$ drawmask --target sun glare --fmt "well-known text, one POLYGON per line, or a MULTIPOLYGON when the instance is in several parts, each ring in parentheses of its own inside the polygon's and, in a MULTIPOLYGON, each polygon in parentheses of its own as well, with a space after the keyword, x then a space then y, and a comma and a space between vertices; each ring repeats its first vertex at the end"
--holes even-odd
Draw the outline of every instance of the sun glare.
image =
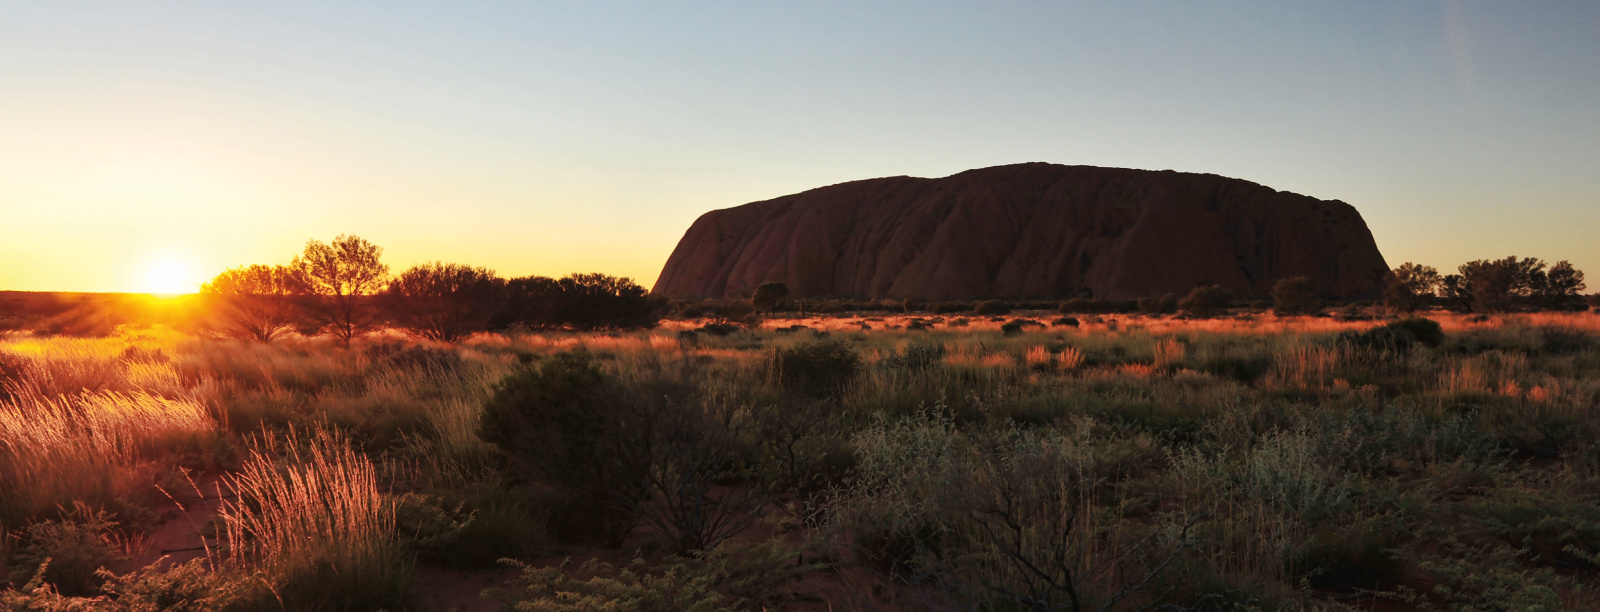
POLYGON ((196 292, 199 284, 195 279, 191 267, 185 262, 175 259, 163 259, 154 261, 147 265, 142 278, 142 291, 159 295, 170 295, 196 292))

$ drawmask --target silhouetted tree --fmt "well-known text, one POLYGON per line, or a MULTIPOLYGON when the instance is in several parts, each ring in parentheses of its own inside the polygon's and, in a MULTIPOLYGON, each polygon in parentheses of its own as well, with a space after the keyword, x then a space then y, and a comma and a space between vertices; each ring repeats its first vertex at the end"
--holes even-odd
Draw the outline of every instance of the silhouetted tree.
POLYGON ((505 281, 490 270, 457 264, 435 262, 415 266, 403 272, 389 283, 385 291, 385 301, 398 327, 428 339, 453 343, 487 329, 490 320, 501 308, 505 301, 505 281))
POLYGON ((201 287, 201 293, 213 296, 215 311, 203 325, 206 331, 230 337, 268 342, 288 333, 296 327, 300 310, 298 299, 306 294, 305 282, 291 267, 258 265, 226 270, 201 287))
POLYGON ((563 312, 563 318, 574 328, 587 330, 598 329, 654 327, 659 320, 658 311, 662 305, 660 300, 651 298, 647 290, 626 277, 616 277, 595 273, 570 275, 559 280, 564 295, 568 296, 567 308, 563 312))
POLYGON ((1583 306, 1582 292, 1587 289, 1583 272, 1575 268, 1570 262, 1563 260, 1551 266, 1545 275, 1545 279, 1539 288, 1539 295, 1547 308, 1560 309, 1569 309, 1583 306))
POLYGON ((1426 303, 1427 298, 1434 296, 1443 286, 1443 279, 1435 268, 1407 262, 1386 274, 1385 301, 1392 310, 1404 313, 1413 313, 1426 303))
POLYGON ((534 330, 554 329, 561 326, 560 314, 563 304, 560 286, 556 279, 542 276, 517 277, 506 281, 504 306, 491 323, 492 328, 507 328, 515 325, 534 330))
POLYGON ((520 325, 533 329, 548 329, 562 327, 586 330, 616 328, 653 327, 659 319, 658 312, 662 304, 630 279, 597 274, 573 274, 558 280, 536 276, 508 280, 506 308, 498 321, 503 326, 520 325))
POLYGON ((1310 278, 1305 276, 1280 279, 1275 285, 1273 290, 1274 312, 1279 315, 1299 315, 1308 314, 1316 310, 1319 306, 1315 293, 1315 286, 1310 278))
POLYGON ((1212 284, 1214 285, 1196 287, 1185 297, 1179 301, 1179 308, 1183 311, 1194 317, 1206 318, 1214 316, 1226 309, 1230 300, 1229 292, 1223 286, 1212 284))
POLYGON ((1472 308, 1479 311, 1502 312, 1509 310, 1515 305, 1516 298, 1533 295, 1547 283, 1544 261, 1534 258, 1521 258, 1510 256, 1500 260, 1477 260, 1461 265, 1458 269, 1462 278, 1460 282, 1471 295, 1472 308))
POLYGON ((296 257, 292 265, 316 298, 312 303, 318 322, 348 345, 352 339, 375 328, 379 322, 370 298, 381 291, 388 274, 388 266, 380 262, 382 249, 359 237, 351 235, 340 235, 330 244, 309 240, 302 255, 296 257))
POLYGON ((1474 301, 1472 288, 1469 282, 1460 274, 1450 274, 1442 277, 1440 287, 1439 294, 1446 302, 1448 308, 1457 312, 1471 312, 1474 307, 1474 301))
POLYGON ((752 306, 759 311, 772 312, 778 309, 789 297, 789 291, 786 285, 780 282, 770 282, 758 286, 751 299, 752 306))

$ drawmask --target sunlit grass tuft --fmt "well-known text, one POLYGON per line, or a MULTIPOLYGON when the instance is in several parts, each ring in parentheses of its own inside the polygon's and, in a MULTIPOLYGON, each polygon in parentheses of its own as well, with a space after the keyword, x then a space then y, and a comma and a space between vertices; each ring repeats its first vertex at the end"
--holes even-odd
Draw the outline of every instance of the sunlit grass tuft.
POLYGON ((0 403, 0 483, 0 520, 14 521, 78 499, 103 503, 122 493, 118 471, 161 453, 168 446, 183 439, 214 434, 218 426, 207 408, 193 400, 167 398, 142 392, 94 392, 48 399, 26 397, 0 403))
POLYGON ((278 600, 288 609, 391 609, 407 607, 411 593, 411 561, 400 546, 395 529, 395 506, 379 491, 375 465, 338 436, 323 431, 304 439, 294 434, 282 439, 266 437, 237 474, 225 480, 237 499, 224 503, 220 511, 232 562, 249 571, 260 571, 278 600))

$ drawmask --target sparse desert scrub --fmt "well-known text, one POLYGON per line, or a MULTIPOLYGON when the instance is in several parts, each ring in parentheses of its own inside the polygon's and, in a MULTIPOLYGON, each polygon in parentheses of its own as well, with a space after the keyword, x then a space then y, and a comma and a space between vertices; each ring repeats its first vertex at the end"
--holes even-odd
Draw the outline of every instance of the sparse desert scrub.
MULTIPOLYGON (((50 576, 23 595, 39 546, 25 553, 27 534, 78 519, 75 501, 117 525, 114 539, 136 541, 200 483, 211 500, 237 482, 227 513, 257 530, 205 541, 213 555, 194 564, 94 578, 103 602, 132 593, 196 592, 197 609, 275 607, 285 584, 316 594, 327 567, 349 564, 378 587, 326 595, 325 606, 406 608, 411 564, 479 573, 502 557, 517 558, 532 573, 514 597, 535 610, 572 605, 550 588, 608 602, 690 584, 674 577, 726 575, 687 567, 769 536, 784 538, 783 562, 826 560, 836 572, 734 594, 722 585, 706 590, 708 607, 783 606, 797 589, 836 579, 843 585, 811 593, 840 609, 864 602, 963 602, 1000 608, 1034 600, 1065 604, 1068 574, 1085 608, 1108 603, 1128 585, 1150 580, 1118 601, 1117 607, 1336 609, 1342 605, 1419 609, 1517 602, 1571 608, 1589 588, 1600 546, 1592 514, 1600 461, 1600 315, 1570 313, 1473 316, 1423 311, 1439 324, 1240 313, 1189 319, 1107 313, 1083 314, 1077 326, 1002 328, 1007 322, 873 311, 838 317, 775 316, 724 335, 679 332, 704 328, 708 320, 666 320, 657 329, 473 336, 450 346, 383 331, 351 342, 289 336, 269 344, 194 338, 152 328, 93 339, 12 336, 0 341, 5 473, 50 486, 4 489, 7 601, 85 603, 68 581, 50 576), (573 505, 591 485, 633 498, 608 537, 580 534, 575 518, 598 518, 597 504, 573 505), (563 421, 562 427, 507 428, 504 409, 512 403, 563 421), (552 453, 557 431, 568 448, 596 436, 591 453, 552 453), (272 533, 290 533, 305 545, 270 547, 272 533), (1052 566, 1045 583, 1014 561, 1052 566), (563 404, 563 383, 593 381, 563 404), (508 445, 503 438, 517 432, 543 432, 508 445)), ((94 566, 96 546, 63 546, 94 566)))

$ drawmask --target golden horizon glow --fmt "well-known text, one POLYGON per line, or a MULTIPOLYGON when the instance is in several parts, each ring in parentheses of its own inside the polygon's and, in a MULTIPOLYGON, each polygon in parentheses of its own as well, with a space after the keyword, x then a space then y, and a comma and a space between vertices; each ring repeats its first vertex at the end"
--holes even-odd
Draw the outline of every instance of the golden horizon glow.
POLYGON ((135 288, 136 292, 160 296, 170 296, 197 293, 201 285, 193 266, 186 260, 173 256, 165 256, 149 260, 143 264, 136 281, 135 288))

